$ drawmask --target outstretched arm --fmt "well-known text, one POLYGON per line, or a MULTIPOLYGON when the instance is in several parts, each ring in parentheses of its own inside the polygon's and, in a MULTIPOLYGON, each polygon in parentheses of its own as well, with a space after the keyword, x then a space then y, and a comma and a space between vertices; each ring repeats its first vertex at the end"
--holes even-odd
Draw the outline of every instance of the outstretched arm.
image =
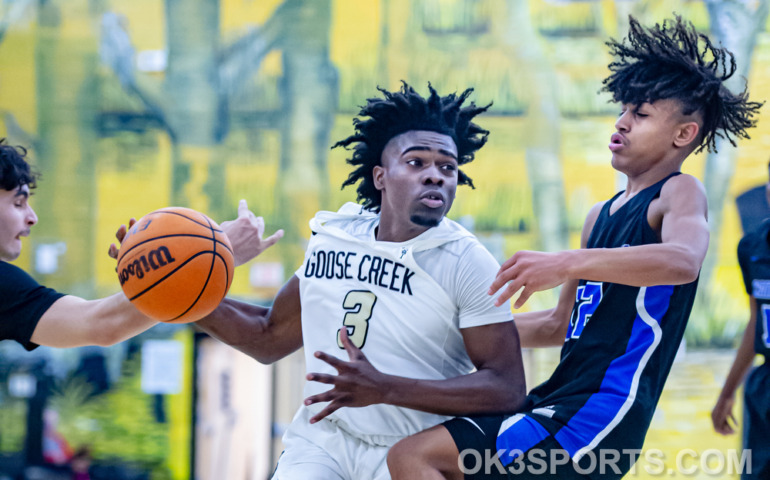
POLYGON ((265 364, 272 363, 299 349, 302 345, 301 310, 299 291, 299 279, 294 275, 279 291, 272 306, 268 308, 227 298, 208 316, 196 322, 196 326, 213 337, 227 344, 265 364))
POLYGON ((503 264, 490 289, 490 294, 503 289, 497 300, 498 304, 512 297, 517 291, 522 290, 513 307, 520 308, 534 292, 553 288, 570 280, 589 280, 639 286, 670 284, 674 285, 692 282, 696 279, 706 253, 709 239, 706 197, 702 185, 695 178, 688 175, 680 175, 670 179, 664 186, 658 199, 651 203, 648 220, 653 228, 660 231, 661 243, 621 248, 599 248, 572 250, 551 253, 520 251, 503 264))
POLYGON ((77 347, 90 345, 109 346, 118 343, 141 333, 158 323, 138 312, 122 292, 105 298, 90 301, 74 296, 65 296, 54 302, 41 317, 31 337, 31 342, 39 345, 62 348, 77 347))
POLYGON ((305 405, 322 402, 330 402, 322 411, 310 420, 313 424, 342 407, 359 407, 379 403, 395 405, 438 414, 455 415, 485 414, 511 412, 522 403, 526 395, 524 372, 516 327, 510 322, 499 323, 463 329, 462 333, 467 351, 476 368, 474 373, 444 380, 429 380, 408 378, 385 374, 375 369, 362 352, 350 342, 345 328, 341 330, 341 338, 350 360, 344 361, 322 352, 315 352, 316 357, 325 361, 338 370, 338 375, 311 373, 306 376, 308 380, 334 385, 331 390, 305 399, 305 405))
POLYGON ((720 393, 716 404, 711 413, 712 421, 715 431, 723 435, 735 433, 734 427, 737 423, 732 411, 735 401, 735 394, 738 388, 742 383, 753 363, 755 357, 754 346, 757 316, 758 312, 756 300, 751 295, 750 319, 743 336, 735 358, 724 385, 720 393))

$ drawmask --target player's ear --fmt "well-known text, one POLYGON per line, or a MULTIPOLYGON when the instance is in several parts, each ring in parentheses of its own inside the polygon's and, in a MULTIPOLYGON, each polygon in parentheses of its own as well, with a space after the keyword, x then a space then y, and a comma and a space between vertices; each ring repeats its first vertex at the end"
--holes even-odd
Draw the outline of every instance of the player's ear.
POLYGON ((700 128, 697 122, 692 121, 680 124, 677 130, 674 140, 674 145, 678 147, 685 147, 691 144, 699 136, 700 128))
POLYGON ((383 167, 379 165, 375 165, 372 170, 373 176, 374 185, 377 190, 383 190, 384 186, 383 179, 385 171, 383 167))

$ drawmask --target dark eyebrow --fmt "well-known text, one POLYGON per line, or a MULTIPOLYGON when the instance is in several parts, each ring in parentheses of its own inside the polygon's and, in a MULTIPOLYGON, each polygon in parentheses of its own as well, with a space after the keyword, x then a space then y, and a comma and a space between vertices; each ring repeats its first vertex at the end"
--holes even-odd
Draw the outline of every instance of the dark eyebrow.
MULTIPOLYGON (((411 146, 403 151, 401 155, 405 155, 407 153, 411 151, 431 151, 432 149, 426 146, 411 146)), ((457 156, 452 152, 447 150, 441 149, 437 151, 443 155, 448 156, 456 160, 457 160, 457 156)))
POLYGON ((20 197, 29 198, 29 192, 24 190, 23 191, 21 187, 19 187, 14 197, 20 197))

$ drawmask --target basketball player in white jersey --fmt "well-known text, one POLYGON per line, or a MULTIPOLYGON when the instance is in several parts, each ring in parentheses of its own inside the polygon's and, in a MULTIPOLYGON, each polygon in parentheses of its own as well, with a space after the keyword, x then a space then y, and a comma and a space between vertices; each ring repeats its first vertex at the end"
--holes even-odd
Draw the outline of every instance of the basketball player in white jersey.
POLYGON ((369 99, 354 123, 356 133, 334 146, 353 147, 350 162, 355 168, 344 185, 358 184, 358 204, 347 204, 337 212, 319 212, 310 223, 312 233, 303 264, 279 292, 271 309, 226 299, 213 314, 197 323, 209 334, 264 363, 272 363, 304 346, 307 368, 306 399, 284 436, 284 449, 273 478, 280 480, 332 479, 336 480, 389 479, 386 458, 388 448, 400 439, 446 420, 450 416, 510 411, 519 406, 526 392, 518 338, 507 303, 497 308, 486 290, 500 267, 489 252, 464 228, 445 217, 454 200, 457 184, 473 184, 458 167, 473 160, 475 152, 485 144, 488 132, 472 122, 473 117, 489 108, 463 104, 472 90, 440 97, 432 87, 426 99, 405 83, 399 92, 382 91, 384 99, 369 99))

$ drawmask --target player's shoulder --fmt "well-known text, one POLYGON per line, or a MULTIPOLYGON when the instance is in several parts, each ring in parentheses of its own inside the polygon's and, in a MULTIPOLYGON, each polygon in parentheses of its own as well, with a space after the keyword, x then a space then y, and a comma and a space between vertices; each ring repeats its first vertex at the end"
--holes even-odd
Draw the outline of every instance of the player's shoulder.
POLYGON ((588 214, 586 215, 586 219, 595 221, 598 217, 604 207, 610 200, 604 200, 594 204, 589 210, 588 214))
POLYGON ((0 276, 4 277, 7 275, 15 274, 16 275, 21 275, 25 277, 29 275, 25 271, 17 266, 13 264, 0 260, 0 276))
POLYGON ((661 189, 660 197, 667 196, 687 197, 696 198, 706 198, 706 194, 705 187, 699 179, 689 174, 681 173, 680 174, 672 176, 666 180, 661 189))
POLYGON ((432 261, 452 264, 456 268, 473 267, 482 264, 493 263, 499 268, 499 264, 487 247, 478 238, 459 223, 446 218, 436 227, 425 233, 430 234, 425 237, 425 247, 433 244, 434 248, 417 248, 430 256, 432 261))
POLYGON ((584 234, 586 230, 590 231, 593 227, 597 220, 601 212, 604 207, 610 200, 605 200, 596 203, 591 207, 588 213, 584 222, 584 234))
POLYGON ((377 223, 379 218, 378 214, 359 205, 351 202, 347 202, 337 212, 329 211, 319 211, 310 222, 311 231, 315 234, 323 232, 334 236, 336 231, 338 234, 343 232, 348 235, 359 238, 365 238, 370 236, 377 223))
POLYGON ((38 285, 31 275, 30 275, 21 268, 13 264, 2 261, 0 261, 0 285, 4 286, 4 288, 28 288, 38 285))
POLYGON ((738 251, 739 255, 743 253, 749 253, 762 248, 767 241, 768 236, 770 233, 770 218, 761 223, 759 227, 745 234, 740 240, 738 244, 738 251))

